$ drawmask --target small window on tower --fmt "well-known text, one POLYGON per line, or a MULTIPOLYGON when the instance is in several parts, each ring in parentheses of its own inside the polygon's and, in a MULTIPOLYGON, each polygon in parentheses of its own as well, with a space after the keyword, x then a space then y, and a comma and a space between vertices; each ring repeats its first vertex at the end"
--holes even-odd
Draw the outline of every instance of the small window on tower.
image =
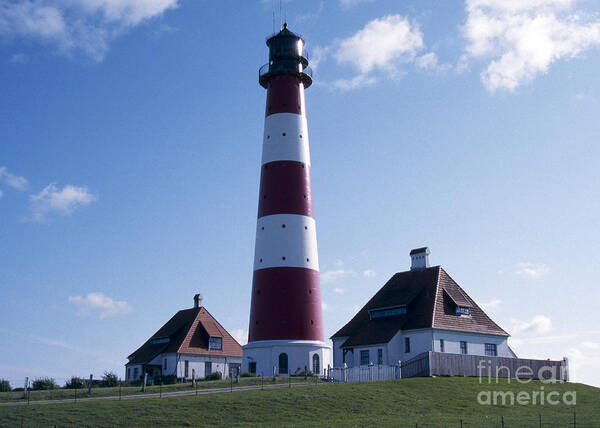
POLYGON ((285 262, 286 259, 285 255, 284 257, 283 255, 282 260, 284 260, 285 262))
POLYGON ((283 134, 282 132, 282 136, 286 136, 286 135, 285 131, 283 134))
POLYGON ((282 228, 285 228, 286 226, 286 224, 282 224, 282 228))

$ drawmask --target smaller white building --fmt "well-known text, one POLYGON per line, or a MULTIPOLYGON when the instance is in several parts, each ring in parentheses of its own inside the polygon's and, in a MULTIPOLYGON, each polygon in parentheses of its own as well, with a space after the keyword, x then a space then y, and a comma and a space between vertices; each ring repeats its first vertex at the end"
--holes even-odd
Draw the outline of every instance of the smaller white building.
POLYGON ((429 267, 429 248, 420 248, 411 251, 411 270, 395 274, 344 327, 332 336, 333 346, 334 367, 354 367, 371 364, 394 365, 401 361, 407 361, 419 354, 430 351, 463 354, 517 358, 506 342, 510 335, 494 322, 440 266, 429 267))
POLYGON ((162 327, 139 348, 128 357, 129 361, 126 365, 125 379, 130 380, 142 379, 146 372, 149 380, 162 376, 174 375, 179 379, 188 380, 194 378, 201 379, 214 372, 220 372, 223 378, 227 378, 231 373, 236 374, 241 367, 242 357, 242 347, 201 304, 201 297, 198 293, 194 298, 194 308, 179 311, 162 327))

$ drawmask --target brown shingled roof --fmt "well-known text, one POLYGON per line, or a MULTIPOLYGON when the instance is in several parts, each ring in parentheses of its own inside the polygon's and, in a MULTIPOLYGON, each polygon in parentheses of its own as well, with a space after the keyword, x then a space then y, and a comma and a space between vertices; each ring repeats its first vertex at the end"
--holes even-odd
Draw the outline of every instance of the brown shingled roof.
POLYGON ((138 364, 147 363, 161 353, 177 353, 201 355, 216 355, 242 357, 242 349, 238 342, 232 337, 204 307, 200 307, 179 311, 138 349, 129 356, 129 364, 138 364), (222 350, 208 349, 208 337, 222 337, 222 350), (158 339, 168 339, 168 343, 153 344, 152 342, 158 339))
POLYGON ((506 332, 490 319, 451 277, 439 266, 418 270, 413 270, 395 274, 367 303, 348 323, 332 336, 332 338, 348 336, 343 346, 351 346, 386 343, 400 330, 411 330, 425 328, 433 328, 495 335, 508 336, 506 332), (406 314, 370 319, 369 311, 379 308, 407 305, 406 314), (471 316, 456 316, 456 305, 470 307, 471 316))

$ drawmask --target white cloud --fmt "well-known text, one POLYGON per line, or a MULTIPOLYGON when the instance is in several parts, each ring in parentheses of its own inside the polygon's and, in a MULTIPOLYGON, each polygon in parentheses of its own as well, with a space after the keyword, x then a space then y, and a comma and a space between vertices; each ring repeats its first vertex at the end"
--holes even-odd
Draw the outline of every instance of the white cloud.
POLYGON ((27 180, 23 177, 12 174, 8 171, 6 167, 0 167, 0 183, 3 183, 8 186, 15 190, 22 191, 26 191, 28 184, 27 180))
POLYGON ((440 64, 437 56, 434 52, 430 52, 415 58, 415 66, 420 69, 428 71, 441 72, 448 70, 450 66, 446 64, 440 64))
POLYGON ((248 331, 243 329, 235 329, 230 332, 233 337, 239 344, 243 346, 243 345, 247 344, 248 338, 248 331))
POLYGON ((372 20, 350 37, 338 40, 326 47, 317 47, 316 52, 316 67, 326 61, 329 57, 333 57, 339 66, 349 64, 355 72, 354 76, 339 78, 326 85, 342 92, 373 85, 382 77, 390 79, 398 79, 406 72, 402 70, 402 64, 413 64, 417 68, 422 70, 439 71, 446 70, 448 66, 439 64, 436 54, 431 52, 417 56, 425 47, 422 33, 417 22, 411 22, 408 18, 401 15, 388 15, 372 20))
POLYGON ((538 280, 550 273, 550 268, 544 264, 527 262, 517 263, 515 273, 521 276, 529 279, 538 280))
POLYGON ((321 307, 322 305, 322 310, 325 312, 330 311, 331 308, 330 305, 323 301, 322 302, 321 307))
POLYGON ((336 287, 336 288, 333 289, 334 293, 339 294, 337 295, 341 295, 345 294, 346 289, 336 287))
POLYGON ((24 64, 28 62, 28 56, 22 53, 18 53, 13 55, 12 56, 9 61, 10 63, 17 64, 24 64))
POLYGON ((100 292, 93 292, 84 297, 80 296, 69 296, 68 301, 74 304, 78 309, 78 315, 86 316, 92 314, 96 315, 101 319, 103 319, 129 313, 132 309, 130 305, 125 301, 116 301, 100 292))
POLYGON ((396 69, 395 61, 409 61, 413 59, 418 51, 424 47, 423 36, 417 24, 409 22, 407 18, 400 15, 389 15, 382 18, 372 20, 362 29, 352 36, 339 42, 334 56, 339 64, 349 63, 353 66, 362 74, 367 74, 376 69, 392 72, 396 69))
POLYGON ((97 61, 101 61, 108 50, 109 42, 122 33, 146 20, 160 15, 167 10, 178 6, 178 0, 33 0, 19 1, 9 0, 0 4, 0 38, 21 38, 36 39, 56 46, 62 53, 69 54, 75 51, 82 51, 97 61))
POLYGON ((333 283, 343 278, 346 278, 355 275, 353 271, 341 268, 339 269, 331 270, 320 273, 321 284, 326 284, 333 283))
POLYGON ((479 305, 485 310, 492 310, 498 307, 502 302, 503 301, 495 297, 493 299, 488 302, 483 302, 479 305))
POLYGON ((593 350, 597 350, 600 349, 600 344, 593 342, 588 341, 584 341, 583 343, 582 341, 582 346, 587 349, 593 350))
POLYGON ((33 218, 33 220, 39 222, 44 221, 47 215, 51 213, 56 213, 62 215, 70 215, 79 207, 83 207, 88 205, 95 201, 97 197, 89 192, 87 187, 80 187, 67 185, 60 189, 54 184, 50 184, 43 189, 40 193, 30 196, 30 200, 33 218))
POLYGON ((365 277, 370 278, 370 277, 374 277, 376 276, 376 272, 374 270, 370 269, 365 269, 367 270, 363 270, 362 274, 364 278, 365 277))
POLYGON ((529 321, 525 321, 513 319, 512 322, 512 333, 514 334, 527 333, 544 334, 552 330, 552 324, 551 319, 546 316, 542 315, 537 315, 529 321))
POLYGON ((466 0, 467 18, 463 30, 468 43, 465 51, 469 57, 492 59, 481 74, 481 78, 486 88, 491 92, 501 89, 514 90, 523 83, 530 81, 538 75, 547 72, 551 64, 562 59, 571 59, 594 46, 600 45, 600 22, 580 11, 575 9, 576 0, 466 0))
POLYGON ((339 0, 340 5, 344 8, 350 8, 362 3, 369 3, 375 1, 373 0, 339 0))

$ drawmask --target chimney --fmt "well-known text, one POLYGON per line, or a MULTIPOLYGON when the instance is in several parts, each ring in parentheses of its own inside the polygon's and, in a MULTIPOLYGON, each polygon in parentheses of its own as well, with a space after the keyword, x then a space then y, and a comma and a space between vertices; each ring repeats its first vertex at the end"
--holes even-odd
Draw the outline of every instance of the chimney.
POLYGON ((194 308, 198 308, 201 306, 202 302, 202 295, 199 293, 194 296, 194 308))
POLYGON ((410 254, 411 258, 411 270, 421 270, 429 267, 429 256, 430 252, 427 246, 420 248, 411 250, 410 254))

